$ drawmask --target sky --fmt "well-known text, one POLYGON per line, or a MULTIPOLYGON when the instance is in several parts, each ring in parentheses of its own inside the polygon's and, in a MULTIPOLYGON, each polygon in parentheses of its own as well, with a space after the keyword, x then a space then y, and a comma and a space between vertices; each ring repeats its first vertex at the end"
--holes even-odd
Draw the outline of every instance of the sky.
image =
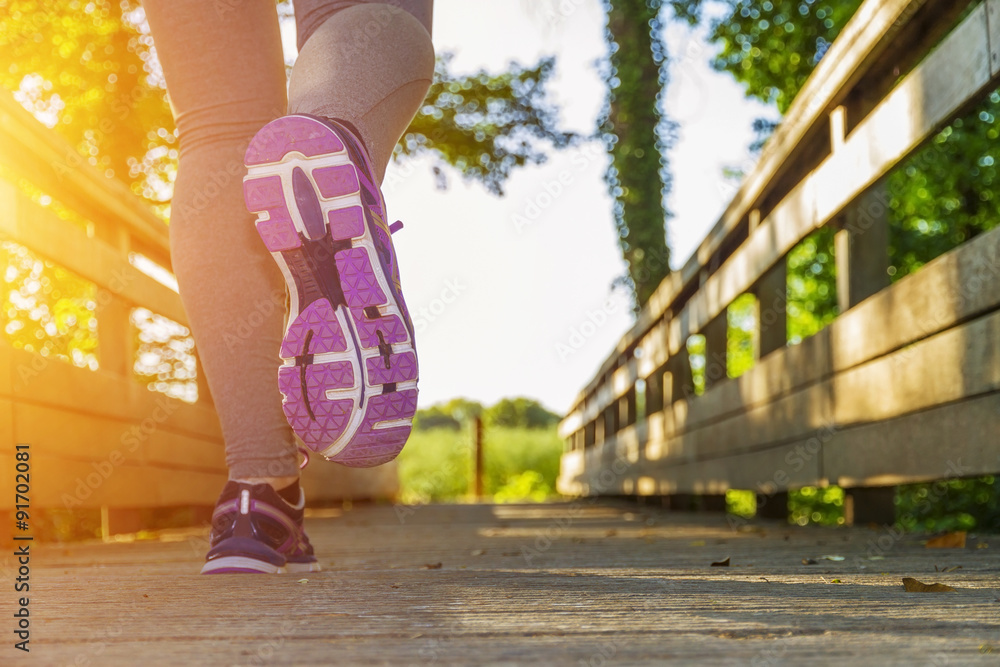
MULTIPOLYGON (((403 220, 405 228, 394 236, 405 298, 414 318, 420 367, 420 407, 461 396, 491 404, 504 397, 528 396, 563 414, 633 322, 628 297, 610 283, 625 272, 614 229, 611 200, 602 179, 609 160, 599 143, 586 144, 551 154, 547 163, 515 171, 501 199, 450 171, 447 191, 437 190, 429 159, 412 159, 390 165, 383 188, 390 220, 403 220)), ((673 65, 665 110, 680 125, 678 142, 669 156, 674 184, 667 203, 674 215, 667 225, 675 269, 683 264, 716 221, 738 185, 723 177, 723 167, 736 166, 747 172, 754 163, 746 148, 752 140, 751 122, 755 117, 776 115, 773 110, 745 99, 741 87, 727 74, 715 73, 708 63, 713 52, 702 34, 672 21, 665 36, 673 65)), ((596 64, 605 56, 604 15, 597 0, 562 0, 563 14, 547 14, 541 9, 551 2, 435 0, 434 40, 437 53, 453 52, 452 71, 503 70, 513 60, 530 66, 543 56, 556 55, 557 64, 550 97, 559 107, 564 128, 586 134, 592 133, 606 92, 596 64)), ((293 40, 286 38, 286 49, 294 49, 293 40)))

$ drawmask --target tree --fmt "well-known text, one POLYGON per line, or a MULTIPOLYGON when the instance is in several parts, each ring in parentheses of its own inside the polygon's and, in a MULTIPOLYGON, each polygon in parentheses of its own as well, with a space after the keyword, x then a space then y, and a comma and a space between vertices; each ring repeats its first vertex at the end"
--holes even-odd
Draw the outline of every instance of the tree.
POLYGON ((559 421, 559 416, 547 410, 536 400, 522 397, 501 399, 498 403, 484 411, 483 416, 488 427, 524 428, 528 429, 545 428, 553 425, 559 421))
POLYGON ((660 20, 661 1, 657 0, 603 0, 608 16, 606 35, 609 53, 605 76, 608 87, 607 101, 599 123, 599 131, 612 158, 605 179, 614 202, 613 212, 623 258, 628 272, 616 282, 631 289, 637 310, 644 305, 670 270, 665 224, 668 216, 664 206, 664 198, 669 189, 670 181, 666 166, 666 153, 672 142, 673 126, 664 119, 660 106, 666 79, 667 52, 661 36, 663 26, 660 20))

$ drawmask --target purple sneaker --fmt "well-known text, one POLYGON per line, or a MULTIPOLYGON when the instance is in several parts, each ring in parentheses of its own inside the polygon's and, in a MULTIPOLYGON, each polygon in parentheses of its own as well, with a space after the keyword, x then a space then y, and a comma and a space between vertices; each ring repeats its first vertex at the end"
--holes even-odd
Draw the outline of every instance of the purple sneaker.
POLYGON ((246 150, 245 201, 250 212, 257 214, 256 229, 284 275, 290 296, 288 319, 280 353, 279 385, 288 422, 310 450, 347 466, 370 467, 393 460, 406 442, 416 408, 418 371, 412 323, 400 290, 398 267, 390 236, 399 223, 387 227, 384 200, 372 177, 373 172, 366 150, 351 128, 340 122, 303 115, 289 115, 271 122, 259 131, 246 150))
POLYGON ((291 506, 268 484, 251 484, 229 481, 224 488, 217 502, 212 518, 211 545, 201 574, 311 572, 319 571, 320 567, 303 528, 304 493, 300 493, 300 500, 297 506, 291 506))

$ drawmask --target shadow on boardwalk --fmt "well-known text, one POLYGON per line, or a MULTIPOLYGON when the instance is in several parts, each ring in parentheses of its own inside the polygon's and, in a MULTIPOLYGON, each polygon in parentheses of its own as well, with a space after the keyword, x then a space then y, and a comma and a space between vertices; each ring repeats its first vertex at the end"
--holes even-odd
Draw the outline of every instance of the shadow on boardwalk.
MULTIPOLYGON (((28 657, 6 645, 0 648, 0 663, 41 665, 320 664, 663 664, 835 664, 995 664, 1000 653, 1000 537, 986 549, 930 550, 915 537, 894 538, 870 529, 800 529, 768 522, 735 528, 721 515, 670 514, 646 507, 585 502, 542 505, 419 506, 402 518, 390 505, 316 511, 306 523, 325 571, 309 575, 197 576, 206 544, 206 531, 164 534, 159 541, 110 544, 35 545, 31 577, 31 652, 28 657), (950 584, 960 591, 948 594, 905 593, 899 579, 904 576, 950 584), (731 567, 710 567, 729 556, 731 567), (962 568, 939 574, 937 568, 962 568)), ((14 602, 10 593, 1 600, 4 618, 14 602)))

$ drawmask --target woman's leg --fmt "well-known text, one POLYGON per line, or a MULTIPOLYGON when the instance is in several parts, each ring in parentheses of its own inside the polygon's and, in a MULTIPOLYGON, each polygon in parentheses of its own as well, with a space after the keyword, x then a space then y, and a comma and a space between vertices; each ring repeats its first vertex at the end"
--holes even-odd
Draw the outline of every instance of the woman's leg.
POLYGON ((372 159, 376 178, 381 182, 393 149, 422 103, 433 78, 434 54, 430 33, 433 0, 396 0, 391 3, 339 0, 296 0, 295 7, 300 52, 292 73, 289 94, 289 111, 345 120, 357 127, 372 159))
POLYGON ((224 434, 231 479, 267 483, 280 489, 298 478, 298 457, 291 430, 282 411, 277 382, 278 353, 283 331, 285 282, 255 230, 254 217, 246 211, 242 189, 244 151, 250 139, 266 123, 286 113, 286 79, 276 11, 272 0, 237 3, 208 2, 204 0, 145 0, 146 11, 180 131, 181 157, 172 206, 170 230, 173 266, 224 434))

